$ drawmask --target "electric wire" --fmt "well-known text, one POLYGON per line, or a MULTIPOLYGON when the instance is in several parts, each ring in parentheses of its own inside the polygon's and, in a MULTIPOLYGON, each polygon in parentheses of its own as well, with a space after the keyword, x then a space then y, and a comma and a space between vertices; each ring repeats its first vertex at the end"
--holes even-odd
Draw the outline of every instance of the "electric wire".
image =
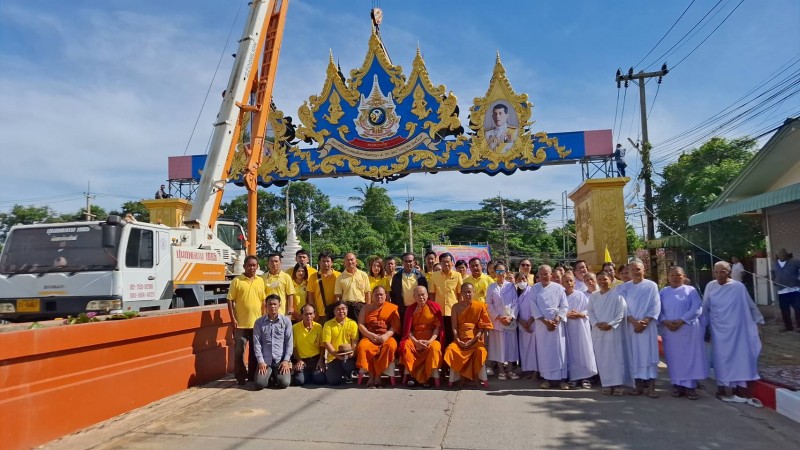
POLYGON ((704 16, 671 47, 659 57, 654 59, 645 69, 646 70, 661 61, 677 47, 689 36, 708 16, 710 14, 718 7, 723 0, 719 0, 704 16))
POLYGON ((741 5, 745 0, 741 0, 720 23, 696 46, 686 55, 671 67, 671 71, 676 68, 685 60, 690 56, 704 43, 720 28, 741 5))
POLYGON ((209 97, 224 56, 234 30, 234 28, 240 14, 242 6, 245 2, 238 2, 240 3, 231 26, 229 33, 219 57, 215 70, 213 74, 206 93, 200 108, 185 148, 183 155, 184 157, 187 153, 207 101, 209 97))
POLYGON ((689 9, 695 2, 695 0, 692 0, 688 6, 684 10, 681 14, 674 22, 670 27, 658 41, 647 53, 641 60, 634 65, 634 67, 638 67, 658 46, 667 36, 684 16, 689 9))

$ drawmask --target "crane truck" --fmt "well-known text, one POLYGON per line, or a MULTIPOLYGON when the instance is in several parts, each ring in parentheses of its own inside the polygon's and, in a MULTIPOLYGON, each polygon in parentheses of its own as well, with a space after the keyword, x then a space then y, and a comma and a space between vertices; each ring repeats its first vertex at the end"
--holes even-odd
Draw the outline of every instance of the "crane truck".
POLYGON ((247 101, 253 88, 253 67, 257 67, 259 51, 265 44, 267 23, 279 7, 274 1, 257 0, 250 3, 250 10, 215 124, 210 147, 191 211, 182 226, 174 227, 123 219, 113 215, 104 221, 87 221, 51 224, 18 225, 10 229, 0 259, 0 319, 19 322, 76 315, 82 312, 144 311, 203 305, 224 301, 231 279, 242 271, 246 240, 244 231, 238 224, 216 220, 241 124, 241 111, 248 108, 247 101))

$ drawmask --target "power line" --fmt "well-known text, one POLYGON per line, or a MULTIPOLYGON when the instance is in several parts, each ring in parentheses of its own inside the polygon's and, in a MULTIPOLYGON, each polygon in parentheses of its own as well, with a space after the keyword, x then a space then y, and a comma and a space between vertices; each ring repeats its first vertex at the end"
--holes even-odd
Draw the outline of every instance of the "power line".
POLYGON ((684 10, 681 14, 664 34, 652 48, 647 53, 641 60, 634 65, 634 67, 638 67, 658 46, 667 36, 673 29, 677 24, 683 17, 692 5, 694 4, 695 0, 692 0, 688 6, 684 10))
POLYGON ((745 0, 741 0, 722 21, 708 35, 696 46, 686 55, 680 60, 672 66, 672 71, 676 68, 686 59, 692 54, 716 32, 728 19, 738 8, 745 0))
POLYGON ((647 70, 651 67, 659 62, 663 61, 665 57, 683 42, 690 34, 694 30, 705 20, 708 15, 712 13, 722 2, 722 0, 718 0, 718 2, 683 36, 671 47, 659 57, 654 59, 644 70, 647 70))

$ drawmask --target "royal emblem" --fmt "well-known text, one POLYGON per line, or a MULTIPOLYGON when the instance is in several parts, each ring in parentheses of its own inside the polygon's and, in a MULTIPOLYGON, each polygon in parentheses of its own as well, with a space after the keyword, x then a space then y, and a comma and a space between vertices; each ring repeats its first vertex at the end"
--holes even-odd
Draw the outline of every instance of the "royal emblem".
POLYGON ((400 122, 400 117, 395 113, 396 106, 392 98, 392 94, 384 95, 381 91, 378 80, 378 76, 374 74, 372 88, 368 97, 361 96, 358 107, 359 114, 354 121, 358 135, 364 138, 379 141, 394 136, 397 132, 400 122))

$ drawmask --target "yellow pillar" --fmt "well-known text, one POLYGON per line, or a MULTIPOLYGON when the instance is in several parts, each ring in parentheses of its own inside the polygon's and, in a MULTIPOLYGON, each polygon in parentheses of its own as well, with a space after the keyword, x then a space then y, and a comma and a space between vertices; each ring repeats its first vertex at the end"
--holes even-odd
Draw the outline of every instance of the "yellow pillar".
POLYGON ((147 207, 150 212, 150 222, 162 224, 172 227, 178 227, 183 225, 184 217, 190 211, 192 204, 188 200, 181 198, 171 198, 167 199, 159 199, 143 200, 142 203, 147 207))
POLYGON ((619 265, 627 262, 627 238, 623 189, 630 178, 626 177, 613 178, 591 179, 585 181, 568 196, 574 205, 577 241, 577 258, 585 260, 592 271, 599 271, 602 267, 606 245, 614 264, 619 265))

